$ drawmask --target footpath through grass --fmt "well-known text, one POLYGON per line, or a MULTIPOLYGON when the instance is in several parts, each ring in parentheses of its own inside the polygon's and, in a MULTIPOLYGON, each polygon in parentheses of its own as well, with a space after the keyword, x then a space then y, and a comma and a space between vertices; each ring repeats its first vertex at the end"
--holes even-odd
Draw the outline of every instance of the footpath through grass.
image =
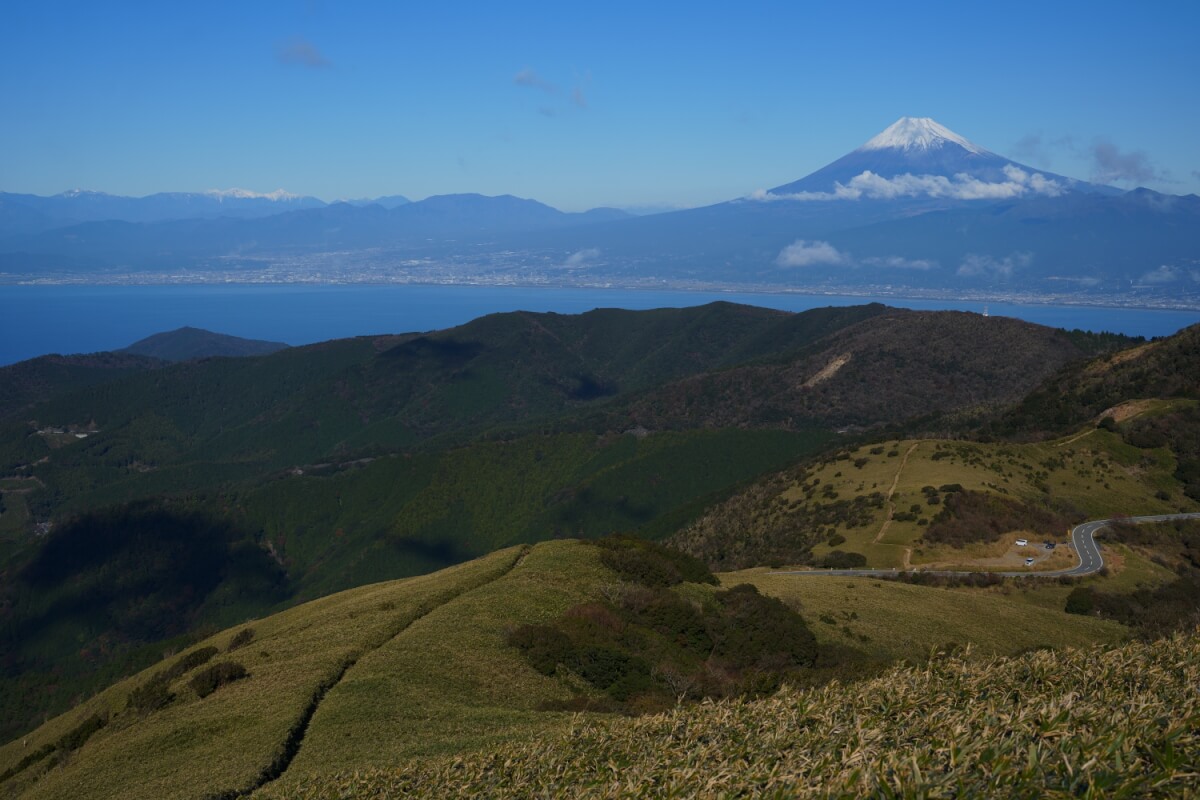
POLYGON ((384 645, 414 622, 465 592, 483 586, 509 571, 526 548, 513 548, 428 576, 369 586, 325 598, 221 634, 199 643, 192 651, 212 646, 223 652, 212 663, 237 662, 250 674, 201 699, 189 683, 190 673, 170 679, 159 702, 134 706, 133 694, 163 668, 156 667, 117 684, 26 736, 0 748, 0 773, 16 772, 1 784, 6 794, 34 798, 192 798, 253 788, 291 756, 298 728, 314 701, 357 661, 384 645), (107 722, 78 748, 59 748, 22 768, 28 756, 54 744, 95 716, 107 722), (248 627, 254 630, 249 642, 226 654, 234 636, 248 627))

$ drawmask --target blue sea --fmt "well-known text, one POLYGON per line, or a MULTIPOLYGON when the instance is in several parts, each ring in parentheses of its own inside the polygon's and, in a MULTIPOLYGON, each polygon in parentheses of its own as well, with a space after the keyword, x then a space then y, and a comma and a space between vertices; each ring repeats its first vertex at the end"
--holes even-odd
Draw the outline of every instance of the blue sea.
MULTIPOLYGON (((578 313, 602 306, 635 309, 690 306, 720 300, 798 311, 824 306, 862 304, 871 298, 817 295, 647 290, 404 285, 234 285, 81 286, 77 285, 0 286, 0 366, 48 353, 75 353, 119 349, 155 333, 191 326, 248 338, 280 341, 295 345, 358 335, 432 330, 457 325, 487 313, 520 310, 578 313)), ((1146 337, 1168 335, 1200 320, 1200 311, 1184 311, 888 298, 880 299, 890 305, 926 310, 957 309, 1009 316, 1056 327, 1104 330, 1146 337)))

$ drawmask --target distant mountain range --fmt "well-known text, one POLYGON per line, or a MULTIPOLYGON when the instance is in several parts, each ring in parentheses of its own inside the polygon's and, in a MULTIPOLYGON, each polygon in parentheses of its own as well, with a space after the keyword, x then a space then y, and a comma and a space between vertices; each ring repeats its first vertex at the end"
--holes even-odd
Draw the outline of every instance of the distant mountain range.
POLYGON ((124 198, 78 191, 48 198, 0 193, 0 275, 34 278, 86 274, 216 270, 226 280, 274 264, 302 274, 317 259, 366 264, 373 280, 439 280, 468 276, 479 282, 674 284, 810 289, 918 290, 1200 298, 1200 197, 1166 195, 1143 188, 1125 191, 1040 170, 992 153, 928 118, 903 118, 852 152, 804 178, 708 207, 640 216, 609 208, 567 214, 528 198, 466 194, 434 196, 413 203, 400 196, 332 203, 280 192, 263 195, 237 191, 124 198))

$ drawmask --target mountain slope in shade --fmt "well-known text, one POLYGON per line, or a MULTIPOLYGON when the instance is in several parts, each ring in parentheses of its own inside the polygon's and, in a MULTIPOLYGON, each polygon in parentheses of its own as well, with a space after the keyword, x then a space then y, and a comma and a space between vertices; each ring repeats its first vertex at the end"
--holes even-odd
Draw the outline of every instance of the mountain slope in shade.
POLYGON ((150 357, 175 362, 208 357, 233 357, 265 355, 290 347, 284 343, 249 339, 211 332, 206 330, 185 326, 176 330, 152 335, 116 352, 150 357))
POLYGON ((950 180, 938 196, 956 199, 995 199, 1036 194, 1056 195, 1071 191, 1119 194, 1121 190, 1076 180, 1018 163, 984 149, 929 118, 904 117, 854 151, 801 179, 770 189, 769 194, 778 196, 811 193, 836 195, 839 185, 847 191, 857 188, 862 194, 855 196, 831 197, 827 199, 894 199, 932 194, 940 184, 910 181, 888 187, 863 176, 867 173, 876 178, 894 179, 900 176, 939 176, 950 180), (1001 186, 985 188, 958 179, 954 176, 968 176, 976 181, 1001 186))
POLYGON ((18 414, 58 392, 62 392, 94 386, 116 380, 131 373, 164 367, 163 362, 156 358, 128 353, 99 352, 91 354, 69 355, 47 355, 0 367, 0 419, 5 419, 18 414))

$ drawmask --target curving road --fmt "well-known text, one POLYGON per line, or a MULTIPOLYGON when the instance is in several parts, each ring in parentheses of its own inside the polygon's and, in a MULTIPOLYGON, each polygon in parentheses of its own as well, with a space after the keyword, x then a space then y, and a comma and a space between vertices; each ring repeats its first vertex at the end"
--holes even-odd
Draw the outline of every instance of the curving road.
MULTIPOLYGON (((1079 558, 1079 563, 1074 567, 1052 571, 1012 571, 987 573, 1008 577, 1039 577, 1048 578, 1064 576, 1085 576, 1099 571, 1104 565, 1102 554, 1094 537, 1097 532, 1115 522, 1138 524, 1153 522, 1162 522, 1183 519, 1200 519, 1200 513, 1179 513, 1177 514, 1149 515, 1089 521, 1076 526, 1071 533, 1072 544, 1079 558)), ((983 571, 912 570, 878 569, 857 569, 829 570, 812 569, 808 570, 777 571, 768 573, 774 575, 806 575, 874 577, 882 575, 896 575, 902 572, 922 572, 935 575, 956 576, 975 574, 983 571)))

